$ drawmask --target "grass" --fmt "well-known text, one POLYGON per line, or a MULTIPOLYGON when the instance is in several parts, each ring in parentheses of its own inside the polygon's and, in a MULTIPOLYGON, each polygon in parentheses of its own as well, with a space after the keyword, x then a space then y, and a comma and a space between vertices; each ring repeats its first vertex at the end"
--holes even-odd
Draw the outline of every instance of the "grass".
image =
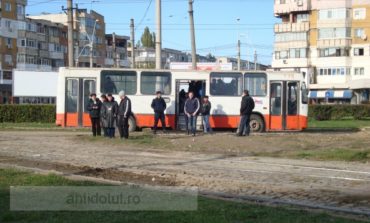
POLYGON ((318 121, 310 119, 308 125, 308 127, 312 129, 312 128, 335 129, 360 129, 366 127, 370 127, 370 120, 336 120, 322 121, 318 121))
POLYGON ((1 123, 0 121, 0 130, 8 130, 25 131, 29 130, 46 131, 86 131, 89 129, 85 128, 63 128, 59 126, 58 126, 54 123, 28 123, 30 122, 24 123, 7 123, 9 122, 1 123))
POLYGON ((335 160, 352 162, 353 161, 365 162, 370 160, 370 150, 360 150, 340 149, 329 149, 325 150, 321 150, 301 151, 296 152, 290 156, 292 156, 292 157, 309 159, 320 160, 331 161, 335 160))
POLYGON ((311 212, 283 207, 270 207, 252 204, 241 203, 211 199, 200 197, 198 201, 198 211, 184 212, 137 212, 45 212, 13 212, 9 211, 9 186, 93 186, 98 184, 84 181, 82 182, 70 181, 60 176, 52 175, 40 175, 9 169, 0 169, 0 222, 5 223, 15 222, 19 223, 24 222, 43 222, 48 223, 67 222, 72 223, 97 222, 101 223, 106 222, 114 223, 131 222, 207 222, 217 223, 232 222, 245 222, 278 223, 282 222, 287 223, 319 223, 321 222, 350 223, 360 222, 354 220, 331 216, 326 213, 311 212))

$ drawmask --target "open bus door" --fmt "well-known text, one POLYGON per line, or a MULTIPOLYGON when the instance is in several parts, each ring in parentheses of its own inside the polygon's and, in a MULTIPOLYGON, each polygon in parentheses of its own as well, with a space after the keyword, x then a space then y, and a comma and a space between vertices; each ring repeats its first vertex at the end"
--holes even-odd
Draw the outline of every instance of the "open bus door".
POLYGON ((87 109, 87 105, 89 101, 90 94, 96 93, 96 80, 89 78, 66 78, 66 104, 65 109, 66 109, 65 113, 66 115, 65 119, 66 121, 65 125, 68 127, 84 127, 91 126, 91 122, 89 117, 89 113, 87 109))
MULTIPOLYGON (((185 130, 186 128, 186 121, 184 112, 185 100, 186 102, 188 92, 193 91, 194 95, 199 98, 200 104, 202 99, 206 94, 206 81, 204 80, 176 80, 176 129, 179 130, 185 130)), ((202 122, 201 118, 197 118, 197 129, 199 129, 202 124, 202 122)))
POLYGON ((295 81, 274 81, 270 83, 270 129, 275 131, 284 130, 299 130, 299 82, 295 81))

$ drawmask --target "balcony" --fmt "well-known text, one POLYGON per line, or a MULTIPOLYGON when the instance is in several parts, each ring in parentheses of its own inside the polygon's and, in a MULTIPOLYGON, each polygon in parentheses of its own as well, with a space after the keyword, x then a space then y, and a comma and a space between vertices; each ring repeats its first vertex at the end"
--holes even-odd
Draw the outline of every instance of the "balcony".
POLYGON ((337 47, 350 47, 352 43, 352 40, 350 39, 322 39, 317 41, 317 47, 320 48, 337 47))
POLYGON ((20 63, 18 61, 17 66, 17 70, 35 71, 51 71, 53 70, 51 66, 47 65, 40 65, 34 64, 20 63))
POLYGON ((310 1, 308 0, 285 0, 285 3, 280 3, 281 0, 275 0, 274 9, 274 11, 275 15, 286 14, 290 13, 290 12, 309 11, 311 7, 310 1))
POLYGON ((289 23, 275 24, 274 29, 275 33, 290 32, 308 32, 310 28, 309 22, 302 22, 300 23, 289 23))
POLYGON ((51 51, 53 52, 49 52, 50 56, 50 58, 55 59, 64 59, 64 53, 62 52, 55 52, 51 51))
POLYGON ((273 59, 272 66, 274 68, 305 68, 309 67, 309 62, 308 58, 290 58, 286 59, 278 59, 280 60, 273 59))

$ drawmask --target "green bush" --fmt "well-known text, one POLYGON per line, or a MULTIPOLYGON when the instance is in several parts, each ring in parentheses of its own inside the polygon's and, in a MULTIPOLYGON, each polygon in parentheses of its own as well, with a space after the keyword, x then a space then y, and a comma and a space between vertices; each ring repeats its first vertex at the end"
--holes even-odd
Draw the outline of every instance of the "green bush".
POLYGON ((358 120, 365 119, 370 117, 370 105, 310 105, 309 110, 309 118, 311 118, 317 120, 338 120, 346 118, 352 118, 358 120))
POLYGON ((55 123, 56 113, 56 105, 0 105, 0 122, 10 122, 17 123, 28 122, 51 123, 55 123))

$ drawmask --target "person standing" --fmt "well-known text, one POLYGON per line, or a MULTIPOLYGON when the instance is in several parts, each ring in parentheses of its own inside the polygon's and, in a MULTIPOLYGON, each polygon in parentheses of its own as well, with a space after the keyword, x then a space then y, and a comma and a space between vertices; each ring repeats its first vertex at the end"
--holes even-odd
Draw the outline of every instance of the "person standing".
POLYGON ((96 94, 94 93, 90 95, 90 99, 87 106, 87 109, 89 112, 90 117, 92 126, 92 132, 94 137, 99 136, 101 136, 100 114, 102 104, 100 100, 98 99, 96 94))
POLYGON ((203 119, 203 123, 204 133, 212 133, 212 129, 210 125, 209 118, 210 120, 211 106, 212 108, 211 103, 208 96, 205 96, 203 99, 201 112, 203 119))
POLYGON ((105 112, 106 112, 106 108, 105 103, 106 103, 108 99, 107 99, 106 95, 102 94, 104 95, 101 95, 101 100, 102 104, 100 114, 100 123, 103 131, 103 135, 104 137, 108 137, 107 130, 107 120, 104 116, 105 112))
POLYGON ((156 134, 159 120, 161 121, 163 131, 165 132, 166 128, 165 115, 165 113, 164 113, 167 107, 165 100, 162 97, 162 93, 161 91, 157 91, 156 93, 157 97, 154 99, 153 100, 151 106, 154 111, 154 122, 153 133, 156 134))
MULTIPOLYGON (((196 131, 197 119, 198 113, 200 109, 200 103, 198 98, 194 97, 194 93, 193 92, 189 92, 189 98, 186 100, 184 108, 184 112, 187 117, 187 126, 190 126, 191 132, 194 137, 196 135, 196 131)), ((189 129, 188 127, 187 133, 189 136, 189 129)))
POLYGON ((250 117, 255 107, 255 105, 254 101, 252 97, 250 97, 249 92, 248 90, 244 90, 243 93, 243 95, 241 103, 240 113, 241 117, 240 122, 239 131, 237 136, 249 136, 250 132, 250 117))
POLYGON ((126 95, 124 91, 120 91, 119 94, 121 101, 118 108, 118 118, 117 122, 120 135, 121 139, 128 139, 129 135, 129 126, 128 121, 131 115, 131 101, 126 95))
POLYGON ((115 126, 117 113, 117 109, 118 107, 117 102, 115 102, 113 97, 112 94, 108 94, 106 103, 104 101, 102 112, 101 111, 102 117, 106 122, 106 126, 107 137, 112 138, 114 138, 115 130, 115 126))

